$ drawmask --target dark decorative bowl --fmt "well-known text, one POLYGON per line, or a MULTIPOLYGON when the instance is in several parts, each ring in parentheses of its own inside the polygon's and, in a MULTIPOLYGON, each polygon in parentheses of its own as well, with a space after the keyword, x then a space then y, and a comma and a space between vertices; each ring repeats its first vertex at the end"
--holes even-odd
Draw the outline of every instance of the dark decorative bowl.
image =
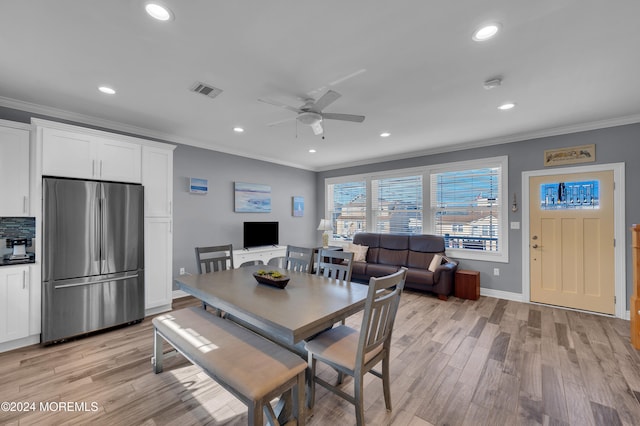
POLYGON ((290 279, 290 277, 284 275, 278 278, 274 278, 268 274, 260 275, 256 273, 252 273, 257 282, 259 283, 268 285, 282 289, 284 289, 288 283, 290 279))

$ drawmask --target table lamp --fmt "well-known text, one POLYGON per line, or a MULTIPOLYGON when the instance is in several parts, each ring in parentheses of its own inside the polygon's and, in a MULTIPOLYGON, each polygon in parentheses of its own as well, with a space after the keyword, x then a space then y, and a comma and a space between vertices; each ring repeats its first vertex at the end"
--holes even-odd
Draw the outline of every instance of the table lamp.
POLYGON ((322 231, 324 231, 322 237, 323 244, 323 248, 327 248, 328 246, 330 232, 333 230, 333 226, 331 220, 327 219, 321 219, 320 223, 317 229, 317 230, 322 231))

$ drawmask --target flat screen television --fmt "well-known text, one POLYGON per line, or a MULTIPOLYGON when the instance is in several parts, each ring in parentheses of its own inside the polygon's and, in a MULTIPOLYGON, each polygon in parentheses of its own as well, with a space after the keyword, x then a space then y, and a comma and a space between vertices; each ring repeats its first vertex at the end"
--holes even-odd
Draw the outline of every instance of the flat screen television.
POLYGON ((244 248, 275 245, 279 244, 279 222, 244 222, 243 231, 243 244, 244 248))

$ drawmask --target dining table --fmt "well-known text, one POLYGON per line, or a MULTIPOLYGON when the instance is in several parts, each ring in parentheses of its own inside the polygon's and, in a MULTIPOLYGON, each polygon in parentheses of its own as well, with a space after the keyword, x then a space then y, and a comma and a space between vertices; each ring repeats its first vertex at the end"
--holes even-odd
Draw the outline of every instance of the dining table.
MULTIPOLYGON (((369 287, 365 284, 341 281, 303 272, 290 271, 263 265, 253 265, 232 269, 223 270, 204 274, 179 276, 175 280, 178 289, 201 300, 205 304, 225 313, 224 317, 241 325, 289 349, 306 360, 308 355, 304 347, 304 342, 338 322, 364 309, 369 287), (253 274, 262 269, 270 271, 277 271, 290 279, 284 289, 257 282, 253 274)), ((288 419, 291 413, 291 391, 281 397, 275 410, 279 420, 288 419)), ((309 388, 311 379, 307 374, 307 399, 310 395, 309 388)))
POLYGON ((299 349, 305 340, 330 327, 334 324, 364 309, 369 285, 351 282, 346 282, 307 273, 292 271, 261 265, 252 265, 234 269, 230 269, 204 274, 178 276, 175 281, 179 289, 213 307, 222 311, 231 318, 275 342, 299 349), (261 269, 276 270, 290 279, 285 288, 258 283, 253 274, 261 269))

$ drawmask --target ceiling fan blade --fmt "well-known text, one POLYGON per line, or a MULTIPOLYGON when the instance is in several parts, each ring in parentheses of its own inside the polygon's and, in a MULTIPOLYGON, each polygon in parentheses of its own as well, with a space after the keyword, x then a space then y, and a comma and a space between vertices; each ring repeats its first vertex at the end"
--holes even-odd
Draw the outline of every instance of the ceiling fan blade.
POLYGON ((258 101, 268 104, 280 107, 297 113, 303 112, 299 108, 293 107, 289 105, 276 101, 269 99, 258 99, 258 101))
POLYGON ((314 133, 314 135, 319 135, 323 133, 323 128, 320 120, 311 124, 311 127, 314 133))
POLYGON ((365 118, 365 116, 359 115, 345 114, 335 113, 322 113, 323 120, 324 119, 329 119, 346 121, 357 122, 363 122, 365 118))
POLYGON ((273 122, 267 124, 267 126, 273 126, 291 121, 296 120, 297 117, 292 117, 290 118, 289 118, 273 122))
POLYGON ((315 102, 313 106, 312 111, 319 112, 342 96, 333 90, 329 90, 321 97, 315 102))

